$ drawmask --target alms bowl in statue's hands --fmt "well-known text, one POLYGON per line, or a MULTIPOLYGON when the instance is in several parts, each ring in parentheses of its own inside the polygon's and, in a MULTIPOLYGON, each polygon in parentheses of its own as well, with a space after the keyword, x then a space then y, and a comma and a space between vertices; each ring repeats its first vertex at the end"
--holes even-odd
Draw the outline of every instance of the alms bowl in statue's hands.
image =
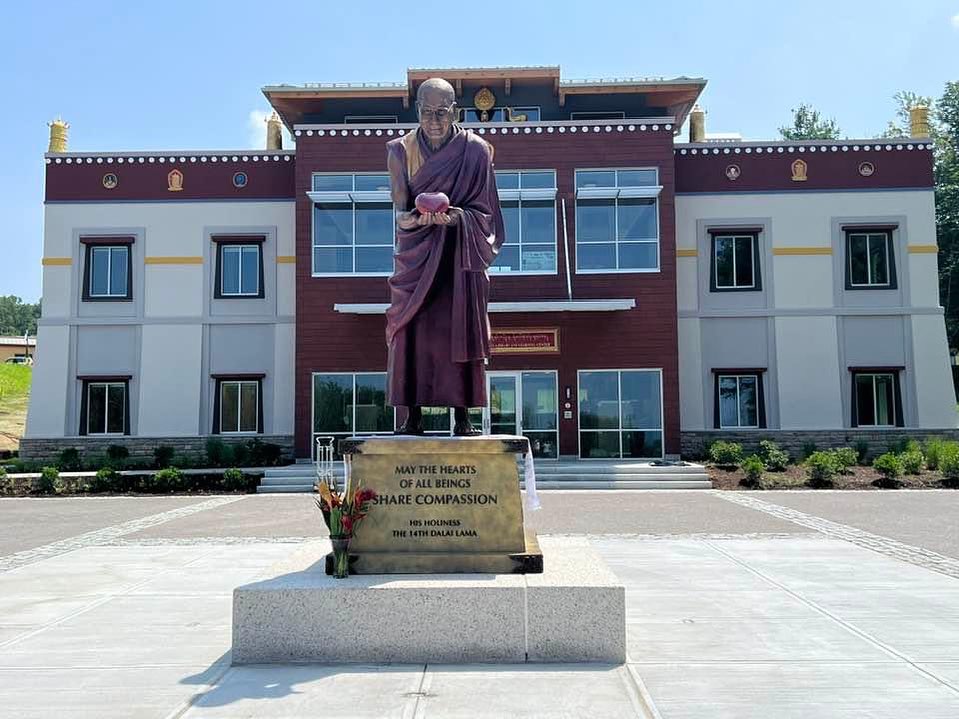
POLYGON ((415 200, 416 209, 422 214, 433 213, 441 213, 445 212, 449 209, 450 203, 448 196, 444 193, 440 192, 427 192, 418 194, 415 200))

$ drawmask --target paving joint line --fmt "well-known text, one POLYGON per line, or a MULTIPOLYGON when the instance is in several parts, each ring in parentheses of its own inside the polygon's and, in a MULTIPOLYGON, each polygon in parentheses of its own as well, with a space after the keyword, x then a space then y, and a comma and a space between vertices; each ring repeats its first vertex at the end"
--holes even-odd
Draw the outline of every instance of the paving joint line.
POLYGON ((24 550, 0 558, 0 573, 8 571, 83 548, 108 544, 120 537, 201 512, 245 499, 246 495, 213 498, 185 506, 94 530, 28 550, 24 550))
POLYGON ((842 540, 875 552, 959 580, 959 560, 918 546, 906 544, 892 538, 876 534, 787 507, 736 492, 715 492, 714 495, 726 501, 774 516, 814 530, 829 537, 842 540))
POLYGON ((631 667, 629 662, 620 667, 620 675, 626 685, 630 700, 641 719, 663 719, 649 691, 637 670, 631 667))
POLYGON ((843 619, 825 608, 782 583, 769 576, 761 570, 754 567, 725 549, 707 541, 705 544, 721 555, 765 581, 783 591, 825 617, 833 621, 850 633, 872 644, 888 654, 911 666, 914 670, 923 675, 946 687, 955 694, 959 694, 959 690, 938 676, 920 666, 916 661, 848 621, 843 619))

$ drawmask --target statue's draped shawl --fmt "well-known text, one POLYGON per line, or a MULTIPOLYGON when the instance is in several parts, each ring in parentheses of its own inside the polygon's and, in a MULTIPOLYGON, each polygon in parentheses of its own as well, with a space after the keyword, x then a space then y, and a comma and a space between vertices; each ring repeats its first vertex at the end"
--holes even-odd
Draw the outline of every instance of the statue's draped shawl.
POLYGON ((451 138, 439 150, 433 151, 417 129, 387 144, 388 154, 397 153, 406 172, 409 189, 409 207, 400 209, 411 210, 417 195, 423 192, 444 192, 450 199, 451 205, 465 210, 459 224, 449 226, 433 225, 407 230, 397 228, 394 275, 390 278, 391 305, 387 312, 386 343, 391 344, 396 334, 414 318, 436 282, 453 282, 451 357, 454 362, 468 362, 488 358, 490 351, 490 329, 487 314, 489 283, 487 271, 506 237, 492 163, 493 149, 487 142, 472 133, 454 125, 451 138), (453 277, 437 277, 443 252, 443 243, 455 242, 453 277))

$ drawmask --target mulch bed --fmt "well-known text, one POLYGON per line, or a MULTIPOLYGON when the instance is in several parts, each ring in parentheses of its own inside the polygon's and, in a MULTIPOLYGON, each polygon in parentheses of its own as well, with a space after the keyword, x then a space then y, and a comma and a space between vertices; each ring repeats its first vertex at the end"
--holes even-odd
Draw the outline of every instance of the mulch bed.
MULTIPOLYGON (((805 467, 795 465, 791 465, 783 472, 765 472, 763 489, 789 490, 794 489, 809 489, 805 467)), ((872 483, 881 477, 872 467, 857 467, 850 469, 851 474, 837 476, 831 489, 866 490, 882 490, 872 483)), ((740 484, 745 475, 741 469, 729 471, 707 464, 707 473, 715 489, 732 490, 748 489, 740 484)), ((938 489, 947 488, 942 483, 942 474, 937 471, 923 471, 921 475, 902 475, 902 489, 938 489)))

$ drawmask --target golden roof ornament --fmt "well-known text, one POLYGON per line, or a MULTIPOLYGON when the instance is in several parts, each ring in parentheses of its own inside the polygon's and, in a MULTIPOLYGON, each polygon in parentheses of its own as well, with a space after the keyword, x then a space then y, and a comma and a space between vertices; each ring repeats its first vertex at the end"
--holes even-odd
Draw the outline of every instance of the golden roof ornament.
POLYGON ((279 116, 274 109, 271 116, 265 120, 267 127, 266 150, 283 150, 282 127, 282 123, 279 116))
POLYGON ((48 152, 53 153, 63 153, 67 152, 67 145, 69 124, 64 121, 59 116, 53 121, 48 124, 50 131, 48 152))
POLYGON ((930 137, 929 116, 929 109, 924 105, 915 105, 909 109, 910 123, 910 134, 912 138, 919 139, 926 139, 930 137))
POLYGON ((489 111, 495 106, 496 98, 492 91, 487 87, 483 87, 474 95, 473 102, 475 108, 480 111, 480 121, 489 121, 489 111))

